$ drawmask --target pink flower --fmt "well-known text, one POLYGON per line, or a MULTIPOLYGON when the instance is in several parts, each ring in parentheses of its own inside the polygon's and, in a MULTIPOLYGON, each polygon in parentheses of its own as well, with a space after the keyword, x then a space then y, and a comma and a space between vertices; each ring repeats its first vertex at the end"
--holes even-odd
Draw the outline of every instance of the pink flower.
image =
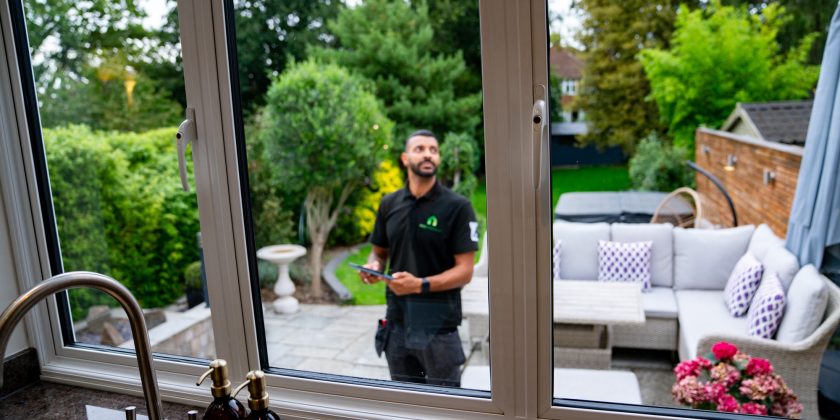
POLYGON ((756 403, 752 402, 747 402, 742 405, 739 412, 743 414, 768 415, 767 407, 761 404, 756 403))
POLYGON ((674 369, 674 372, 678 381, 683 379, 689 376, 698 376, 700 372, 700 366, 697 360, 690 360, 679 363, 674 369))
POLYGON ((707 396, 710 401, 718 401, 722 397, 726 395, 727 387, 721 383, 717 382, 709 382, 705 387, 705 391, 707 396))
POLYGON ((722 342, 715 343, 712 348, 712 352, 717 360, 722 361, 731 359, 738 351, 737 347, 727 342, 722 342))
POLYGON ((717 364, 710 372, 710 376, 713 380, 722 384, 727 388, 738 382, 741 378, 740 370, 733 366, 723 362, 717 364))
POLYGON ((717 407, 717 411, 734 413, 738 411, 740 407, 736 399, 730 395, 724 395, 717 399, 718 406, 717 407))
POLYGON ((707 359, 702 357, 698 357, 694 360, 697 362, 701 369, 710 370, 713 366, 713 364, 707 359))
POLYGON ((675 401, 695 407, 695 408, 701 404, 709 401, 704 384, 699 381, 696 376, 688 376, 674 384, 672 388, 672 394, 675 400, 675 401))
POLYGON ((755 358, 750 358, 745 369, 746 373, 751 376, 766 374, 770 374, 773 372, 773 368, 769 361, 766 359, 754 357, 755 358))

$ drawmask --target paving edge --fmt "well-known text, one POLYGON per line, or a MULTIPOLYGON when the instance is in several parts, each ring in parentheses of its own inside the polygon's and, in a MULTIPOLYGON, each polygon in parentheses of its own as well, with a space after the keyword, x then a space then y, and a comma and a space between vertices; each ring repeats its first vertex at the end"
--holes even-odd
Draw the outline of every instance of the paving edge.
POLYGON ((335 273, 340 264, 353 252, 355 252, 364 245, 356 245, 347 250, 339 252, 327 263, 322 272, 322 277, 324 280, 337 295, 340 301, 345 302, 351 301, 353 297, 352 293, 340 282, 335 273))

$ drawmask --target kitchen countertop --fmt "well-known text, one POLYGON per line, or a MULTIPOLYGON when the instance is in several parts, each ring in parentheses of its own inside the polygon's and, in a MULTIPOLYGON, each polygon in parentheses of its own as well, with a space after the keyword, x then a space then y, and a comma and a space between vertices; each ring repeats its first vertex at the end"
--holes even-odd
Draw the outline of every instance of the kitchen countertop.
MULTIPOLYGON (((138 396, 132 396, 60 384, 39 381, 0 399, 0 418, 9 420, 26 419, 87 419, 87 406, 92 406, 122 411, 129 406, 136 406, 138 414, 146 414, 144 397, 138 396)), ((203 415, 204 408, 191 407, 179 404, 163 402, 163 413, 165 418, 172 420, 188 418, 186 414, 189 410, 195 409, 199 411, 199 416, 203 415)))

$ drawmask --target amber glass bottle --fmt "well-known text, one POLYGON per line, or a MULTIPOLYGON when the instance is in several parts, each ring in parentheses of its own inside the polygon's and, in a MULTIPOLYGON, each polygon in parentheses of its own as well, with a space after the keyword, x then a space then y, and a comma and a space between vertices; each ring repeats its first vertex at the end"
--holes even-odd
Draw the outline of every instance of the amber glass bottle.
POLYGON ((207 407, 203 416, 203 420, 224 420, 243 419, 247 416, 245 408, 242 404, 232 397, 232 388, 231 383, 228 378, 228 369, 226 360, 218 359, 211 362, 209 366, 210 369, 201 376, 195 384, 200 385, 210 375, 212 380, 211 392, 214 399, 212 403, 207 407))
POLYGON ((258 370, 249 372, 246 376, 247 381, 238 386, 233 392, 234 396, 247 385, 249 393, 248 405, 251 411, 246 419, 259 420, 280 420, 280 416, 268 408, 269 400, 266 391, 265 374, 261 371, 258 370))

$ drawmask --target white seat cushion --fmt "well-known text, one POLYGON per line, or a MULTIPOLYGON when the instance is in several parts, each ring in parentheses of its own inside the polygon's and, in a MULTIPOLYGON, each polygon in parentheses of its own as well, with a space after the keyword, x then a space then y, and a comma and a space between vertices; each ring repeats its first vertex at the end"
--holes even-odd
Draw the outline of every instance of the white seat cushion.
POLYGON ((777 274, 784 290, 788 290, 795 276, 799 270, 799 263, 798 258, 784 247, 773 247, 767 251, 761 261, 764 268, 762 280, 767 276, 773 273, 777 274))
MULTIPOLYGON (((553 372, 554 398, 561 398, 605 402, 632 404, 642 404, 639 383, 634 373, 627 371, 607 370, 571 369, 555 368, 553 372)), ((486 365, 470 365, 465 368, 461 377, 461 387, 467 389, 490 390, 490 368, 486 365)))
POLYGON ((784 247, 784 242, 782 239, 775 235, 771 228, 765 224, 761 224, 755 230, 748 246, 748 249, 758 260, 762 260, 767 252, 771 249, 777 247, 784 247))
POLYGON ((730 275, 738 260, 745 254, 749 242, 755 228, 751 225, 727 229, 708 230, 674 228, 674 289, 679 290, 723 290, 730 275))
POLYGON ((675 294, 672 288, 668 287, 654 287, 642 294, 643 304, 646 317, 665 318, 676 319, 678 316, 678 308, 675 294))
POLYGON ((785 313, 776 335, 777 342, 794 343, 806 339, 817 329, 823 318, 828 301, 828 288, 826 284, 827 279, 820 274, 813 265, 809 264, 802 268, 795 276, 787 293, 785 313))
POLYGON ((652 286, 658 286, 669 287, 673 286, 673 227, 669 224, 623 224, 617 223, 611 225, 611 235, 612 241, 626 243, 648 241, 652 241, 651 276, 652 286))
POLYGON ((697 346, 701 338, 705 336, 724 333, 729 334, 741 334, 746 336, 747 326, 747 317, 736 318, 731 316, 724 302, 723 291, 685 290, 675 291, 679 314, 679 319, 681 343, 685 345, 684 350, 687 354, 681 354, 681 358, 693 358, 697 356, 697 346))
POLYGON ((610 241, 610 228, 608 223, 578 223, 555 221, 553 225, 553 232, 555 241, 562 241, 562 258, 560 278, 565 279, 589 279, 594 280, 598 278, 598 240, 610 241))

